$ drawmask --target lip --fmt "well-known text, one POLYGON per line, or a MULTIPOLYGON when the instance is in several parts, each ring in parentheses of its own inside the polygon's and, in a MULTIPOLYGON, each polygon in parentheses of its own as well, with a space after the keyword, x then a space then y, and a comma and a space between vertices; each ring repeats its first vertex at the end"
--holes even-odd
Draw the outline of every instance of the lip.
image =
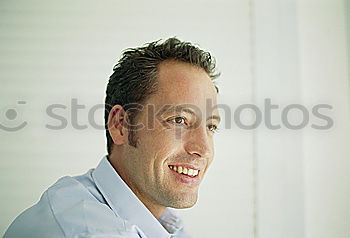
MULTIPOLYGON (((176 181, 187 185, 193 187, 195 187, 199 185, 201 181, 199 175, 195 176, 196 177, 191 177, 187 175, 181 174, 178 173, 174 171, 168 167, 168 168, 171 172, 171 173, 174 177, 176 181)), ((195 169, 194 167, 186 167, 189 168, 195 169)), ((180 165, 178 166, 184 166, 182 165, 178 164, 180 165)), ((177 166, 176 164, 175 166, 177 166)))

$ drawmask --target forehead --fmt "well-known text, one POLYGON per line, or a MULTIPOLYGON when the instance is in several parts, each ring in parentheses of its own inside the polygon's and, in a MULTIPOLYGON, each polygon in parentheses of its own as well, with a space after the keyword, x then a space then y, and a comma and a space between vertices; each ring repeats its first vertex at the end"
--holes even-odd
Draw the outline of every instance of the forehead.
POLYGON ((152 94, 145 104, 154 108, 156 112, 165 113, 175 112, 179 113, 179 107, 181 112, 188 112, 192 111, 191 115, 198 117, 202 117, 204 116, 208 118, 214 115, 219 117, 216 105, 217 105, 217 92, 214 84, 209 76, 204 70, 186 63, 173 61, 167 61, 169 62, 164 62, 159 65, 157 75, 157 82, 158 84, 156 93, 152 94))
POLYGON ((188 103, 201 104, 207 100, 211 100, 216 102, 216 98, 217 94, 215 86, 208 74, 202 69, 196 66, 194 66, 188 63, 171 60, 160 63, 158 67, 157 79, 158 85, 158 90, 156 94, 157 99, 163 103, 184 104, 188 103))

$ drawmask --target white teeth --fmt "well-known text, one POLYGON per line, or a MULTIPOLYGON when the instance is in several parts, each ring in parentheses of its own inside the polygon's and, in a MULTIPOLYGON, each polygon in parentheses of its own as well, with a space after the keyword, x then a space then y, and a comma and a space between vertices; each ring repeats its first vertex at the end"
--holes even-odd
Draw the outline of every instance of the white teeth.
POLYGON ((196 176, 198 175, 199 171, 200 170, 190 169, 185 167, 179 166, 178 167, 176 166, 169 165, 169 168, 180 174, 183 174, 195 177, 196 176))

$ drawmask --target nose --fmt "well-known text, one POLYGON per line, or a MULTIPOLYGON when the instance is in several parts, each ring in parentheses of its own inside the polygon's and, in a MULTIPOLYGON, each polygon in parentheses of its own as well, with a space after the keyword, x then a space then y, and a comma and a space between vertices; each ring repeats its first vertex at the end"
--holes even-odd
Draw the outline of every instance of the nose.
POLYGON ((199 157, 206 158, 211 158, 213 151, 213 145, 211 136, 208 133, 206 126, 199 126, 201 127, 191 129, 187 135, 186 134, 185 145, 185 150, 186 150, 188 154, 195 155, 199 157))

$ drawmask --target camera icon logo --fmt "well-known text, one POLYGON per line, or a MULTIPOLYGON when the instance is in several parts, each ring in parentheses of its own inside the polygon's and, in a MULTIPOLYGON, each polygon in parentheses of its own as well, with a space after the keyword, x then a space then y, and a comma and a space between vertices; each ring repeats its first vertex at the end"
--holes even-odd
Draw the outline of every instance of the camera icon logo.
MULTIPOLYGON (((24 128, 28 123, 26 121, 22 121, 24 122, 18 124, 14 126, 13 125, 9 126, 5 125, 2 123, 0 123, 0 129, 10 132, 15 132, 20 130, 24 128)), ((6 110, 4 115, 8 125, 8 122, 10 122, 10 124, 14 124, 14 119, 15 121, 18 117, 18 113, 17 110, 13 108, 10 108, 6 110)), ((17 104, 19 105, 23 105, 27 103, 24 101, 18 101, 17 104)))

